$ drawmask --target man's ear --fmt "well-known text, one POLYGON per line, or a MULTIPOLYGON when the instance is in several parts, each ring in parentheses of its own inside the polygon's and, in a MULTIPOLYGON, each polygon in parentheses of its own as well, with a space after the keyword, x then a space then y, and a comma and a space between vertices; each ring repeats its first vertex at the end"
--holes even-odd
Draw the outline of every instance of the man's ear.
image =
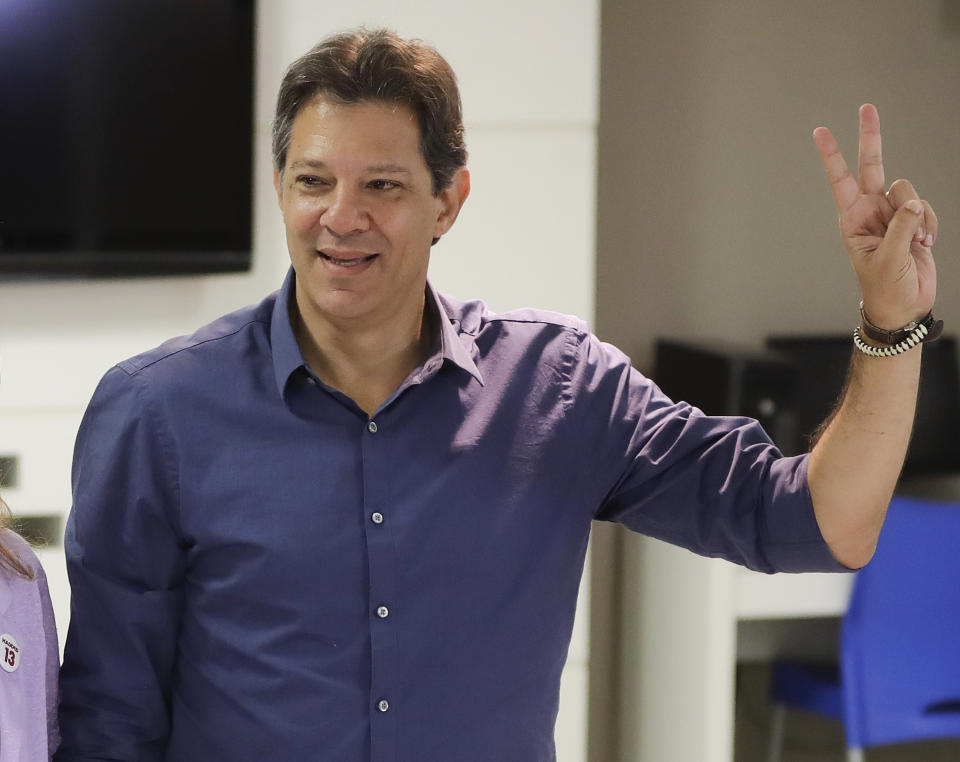
POLYGON ((448 231, 456 220, 470 192, 470 177, 469 170, 465 167, 461 167, 455 173, 448 187, 439 194, 438 198, 441 203, 440 213, 437 218, 434 230, 434 238, 437 239, 448 231))
POLYGON ((282 211, 283 190, 282 185, 282 177, 280 171, 274 168, 273 175, 273 182, 275 190, 277 194, 277 199, 282 211))

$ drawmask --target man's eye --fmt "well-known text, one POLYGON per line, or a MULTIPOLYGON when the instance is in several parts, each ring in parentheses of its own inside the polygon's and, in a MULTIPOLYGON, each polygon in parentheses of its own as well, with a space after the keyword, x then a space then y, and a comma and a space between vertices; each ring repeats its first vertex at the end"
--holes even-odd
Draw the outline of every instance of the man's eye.
POLYGON ((296 178, 296 182, 301 185, 308 187, 316 187, 324 184, 324 180, 318 176, 301 175, 296 178))
POLYGON ((400 187, 399 183, 390 180, 380 179, 371 181, 368 185, 375 190, 389 190, 400 187))

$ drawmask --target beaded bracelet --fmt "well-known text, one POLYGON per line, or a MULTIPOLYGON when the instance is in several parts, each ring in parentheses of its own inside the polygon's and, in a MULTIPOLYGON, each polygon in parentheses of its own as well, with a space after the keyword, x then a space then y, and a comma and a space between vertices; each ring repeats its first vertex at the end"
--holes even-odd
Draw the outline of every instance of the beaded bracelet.
POLYGON ((854 330, 853 339, 855 347, 863 353, 872 357, 889 357, 901 354, 923 343, 929 331, 926 325, 920 324, 904 339, 898 343, 887 347, 876 347, 866 344, 859 335, 861 330, 859 326, 854 330))

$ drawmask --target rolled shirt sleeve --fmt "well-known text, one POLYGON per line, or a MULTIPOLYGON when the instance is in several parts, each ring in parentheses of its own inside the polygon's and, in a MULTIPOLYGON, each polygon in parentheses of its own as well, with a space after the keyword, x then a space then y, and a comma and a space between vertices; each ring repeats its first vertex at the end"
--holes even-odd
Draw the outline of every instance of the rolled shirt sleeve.
POLYGON ((702 555, 723 558, 759 571, 840 571, 846 569, 834 559, 820 533, 806 480, 808 456, 784 457, 756 420, 739 417, 708 416, 686 402, 673 402, 651 381, 629 365, 629 359, 613 347, 585 333, 571 376, 571 403, 588 452, 599 454, 588 478, 604 492, 595 518, 622 523, 631 529, 684 547, 702 555))

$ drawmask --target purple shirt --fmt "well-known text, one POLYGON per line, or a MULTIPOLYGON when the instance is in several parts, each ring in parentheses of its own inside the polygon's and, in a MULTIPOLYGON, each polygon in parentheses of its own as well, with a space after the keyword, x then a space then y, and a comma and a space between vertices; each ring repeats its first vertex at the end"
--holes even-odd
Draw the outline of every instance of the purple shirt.
POLYGON ((479 302, 464 303, 427 293, 436 333, 434 350, 372 418, 306 369, 287 317, 293 275, 278 294, 110 369, 95 393, 78 436, 74 467, 74 503, 66 537, 73 612, 62 673, 62 760, 297 760, 411 762, 430 760, 525 762, 554 759, 553 733, 559 692, 591 521, 619 520, 633 529, 765 571, 837 568, 819 533, 806 485, 806 457, 783 458, 753 420, 707 417, 686 404, 673 404, 617 350, 598 341, 578 319, 530 310, 493 315, 479 302))
POLYGON ((0 762, 48 762, 58 742, 56 715, 57 701, 58 644, 53 612, 44 572, 36 556, 26 541, 11 531, 0 529, 0 542, 33 571, 34 579, 25 579, 0 566, 0 762))

